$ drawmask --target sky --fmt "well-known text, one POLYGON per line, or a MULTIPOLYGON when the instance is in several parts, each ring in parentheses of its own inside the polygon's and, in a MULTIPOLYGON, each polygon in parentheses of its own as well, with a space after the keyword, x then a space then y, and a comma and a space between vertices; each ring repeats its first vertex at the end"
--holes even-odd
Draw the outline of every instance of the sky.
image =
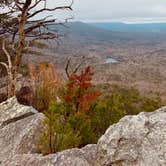
POLYGON ((96 22, 101 21, 116 21, 137 22, 144 22, 148 21, 153 22, 166 22, 166 0, 74 0, 74 4, 73 6, 74 12, 74 16, 76 20, 87 21, 92 21, 96 22))
MULTIPOLYGON (((53 15, 59 19, 70 18, 74 18, 73 21, 95 22, 126 22, 130 23, 139 22, 166 22, 166 0, 72 0, 74 1, 73 8, 73 12, 69 11, 59 11, 54 14, 53 15)), ((50 7, 65 5, 71 4, 71 0, 47 0, 47 6, 50 7)), ((37 6, 39 8, 45 4, 41 4, 37 6)), ((42 13, 40 16, 38 15, 37 17, 43 17, 42 13)), ((51 13, 43 13, 46 14, 46 15, 51 13)))

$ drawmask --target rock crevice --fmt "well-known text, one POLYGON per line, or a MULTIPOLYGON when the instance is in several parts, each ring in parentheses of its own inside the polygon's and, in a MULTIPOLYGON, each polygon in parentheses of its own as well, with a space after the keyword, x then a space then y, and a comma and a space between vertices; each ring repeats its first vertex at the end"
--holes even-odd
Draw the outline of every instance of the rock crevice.
POLYGON ((7 125, 8 125, 17 121, 22 120, 30 116, 34 115, 34 113, 32 112, 28 112, 23 115, 21 115, 17 117, 15 117, 11 119, 9 119, 1 123, 0 129, 1 129, 7 125))

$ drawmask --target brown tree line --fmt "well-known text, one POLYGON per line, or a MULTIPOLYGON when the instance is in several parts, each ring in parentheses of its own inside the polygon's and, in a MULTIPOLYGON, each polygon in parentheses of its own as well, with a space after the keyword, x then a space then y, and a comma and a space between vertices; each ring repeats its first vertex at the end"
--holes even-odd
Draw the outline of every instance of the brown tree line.
POLYGON ((2 40, 2 49, 7 61, 5 62, 0 62, 1 65, 5 67, 8 74, 8 97, 11 97, 15 95, 16 87, 16 80, 20 65, 24 54, 27 48, 29 48, 29 43, 33 41, 40 40, 57 39, 59 36, 59 34, 51 31, 50 26, 56 24, 62 24, 59 22, 57 22, 58 19, 52 16, 52 12, 59 10, 72 10, 73 1, 68 2, 68 5, 54 6, 50 8, 47 4, 49 0, 1 0, 0 5, 0 37, 2 40), (7 49, 10 48, 10 52, 9 49, 7 49))

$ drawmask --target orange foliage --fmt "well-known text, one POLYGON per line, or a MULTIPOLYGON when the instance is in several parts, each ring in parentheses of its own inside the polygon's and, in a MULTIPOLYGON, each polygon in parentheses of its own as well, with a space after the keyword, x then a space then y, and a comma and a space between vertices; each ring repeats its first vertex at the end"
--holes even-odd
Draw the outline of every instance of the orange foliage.
POLYGON ((32 79, 38 82, 43 82, 47 81, 56 82, 58 81, 58 79, 55 69, 54 64, 45 62, 42 62, 37 65, 35 67, 33 64, 29 64, 29 71, 31 79, 32 79))
POLYGON ((85 111, 90 111, 91 104, 100 96, 100 92, 98 91, 91 91, 92 86, 92 82, 91 84, 93 74, 92 70, 90 66, 88 66, 79 74, 71 74, 70 78, 69 76, 69 81, 67 85, 66 94, 64 97, 65 102, 74 106, 74 109, 76 109, 76 111, 84 110, 85 111))
POLYGON ((34 92, 35 107, 42 107, 40 108, 36 108, 40 111, 44 111, 47 110, 48 106, 50 101, 55 100, 56 100, 58 88, 59 88, 60 82, 59 78, 56 73, 54 65, 52 63, 42 62, 35 66, 31 64, 29 64, 29 74, 32 81, 33 92, 34 92), (39 106, 36 106, 37 105, 39 106))
POLYGON ((80 110, 88 110, 89 112, 90 108, 90 105, 102 94, 100 92, 96 91, 97 92, 92 92, 88 94, 85 95, 79 99, 79 106, 80 110))

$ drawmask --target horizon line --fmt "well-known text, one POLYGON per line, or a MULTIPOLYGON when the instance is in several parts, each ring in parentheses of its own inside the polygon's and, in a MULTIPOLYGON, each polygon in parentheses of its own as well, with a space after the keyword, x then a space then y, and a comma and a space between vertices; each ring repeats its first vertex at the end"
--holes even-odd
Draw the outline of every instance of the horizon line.
POLYGON ((98 19, 94 20, 85 20, 81 19, 79 20, 75 19, 70 21, 73 22, 77 22, 92 23, 106 23, 108 22, 113 23, 117 23, 132 24, 141 24, 156 23, 166 23, 166 18, 142 18, 144 19, 140 18, 134 18, 130 19, 124 18, 122 19, 110 19, 96 20, 98 19))

